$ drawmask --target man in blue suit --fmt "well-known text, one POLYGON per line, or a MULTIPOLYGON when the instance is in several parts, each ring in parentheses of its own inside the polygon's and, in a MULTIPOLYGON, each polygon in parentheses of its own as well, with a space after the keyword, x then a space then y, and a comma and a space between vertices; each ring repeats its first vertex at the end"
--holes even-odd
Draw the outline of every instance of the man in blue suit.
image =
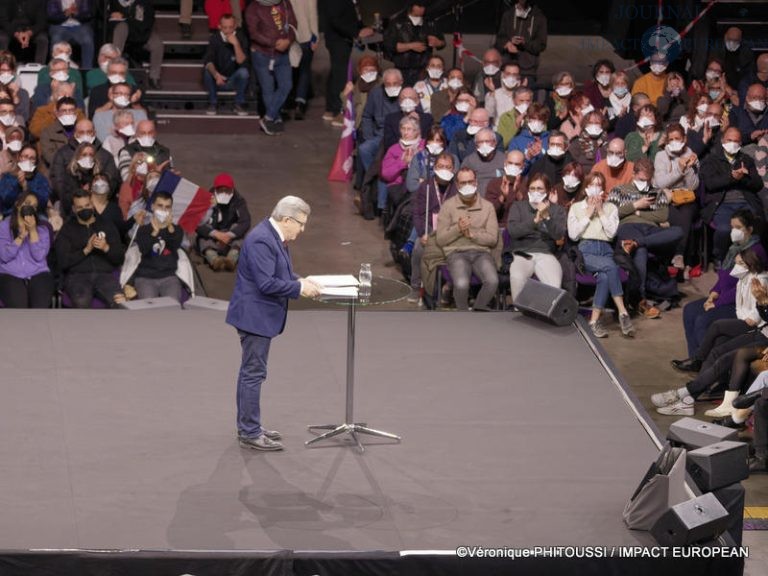
POLYGON ((237 388, 237 420, 238 436, 241 447, 266 451, 283 450, 280 433, 262 428, 260 410, 260 391, 267 374, 267 362, 271 339, 281 333, 285 325, 289 298, 312 297, 319 295, 319 286, 293 273, 287 243, 293 241, 304 231, 310 212, 310 206, 297 196, 286 196, 278 202, 269 218, 262 221, 245 238, 238 263, 235 288, 228 309, 226 322, 237 328, 243 350, 237 388))

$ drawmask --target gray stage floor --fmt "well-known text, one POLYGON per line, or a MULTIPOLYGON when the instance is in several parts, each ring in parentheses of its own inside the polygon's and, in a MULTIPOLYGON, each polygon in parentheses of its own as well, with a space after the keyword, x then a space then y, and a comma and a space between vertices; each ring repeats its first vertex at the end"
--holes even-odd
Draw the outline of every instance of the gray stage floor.
POLYGON ((269 379, 263 390, 264 423, 283 432, 287 451, 267 454, 240 450, 235 439, 234 396, 240 347, 234 330, 224 324, 222 313, 203 311, 3 311, 0 335, 1 390, 0 417, 0 537, 1 548, 390 550, 453 549, 460 545, 500 546, 634 544, 645 537, 624 529, 620 512, 658 451, 576 328, 555 329, 512 314, 365 312, 358 314, 358 381, 356 391, 356 420, 403 435, 402 445, 371 445, 362 457, 349 447, 304 448, 307 424, 340 421, 343 415, 346 314, 340 311, 293 311, 285 333, 273 342, 269 379))

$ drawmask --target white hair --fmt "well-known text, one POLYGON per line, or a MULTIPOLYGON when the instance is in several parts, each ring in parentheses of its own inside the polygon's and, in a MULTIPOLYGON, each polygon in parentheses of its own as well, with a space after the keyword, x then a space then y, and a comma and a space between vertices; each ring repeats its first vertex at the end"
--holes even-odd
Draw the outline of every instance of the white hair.
POLYGON ((119 126, 122 120, 129 117, 134 122, 134 117, 131 111, 124 109, 114 111, 112 120, 114 126, 119 126))
POLYGON ((56 43, 52 46, 51 53, 52 54, 56 53, 59 49, 66 49, 71 55, 72 51, 72 47, 70 43, 66 41, 61 41, 56 43))
POLYGON ((396 68, 389 68, 383 72, 382 76, 383 80, 390 76, 395 76, 402 84, 403 78, 402 74, 400 70, 396 68))
POLYGON ((411 116, 404 116, 399 122, 399 128, 403 128, 406 125, 410 125, 420 134, 421 133, 419 121, 415 118, 411 116))
POLYGON ((273 210, 271 216, 274 220, 278 221, 284 218, 295 218, 301 215, 309 216, 311 212, 310 206, 302 199, 296 196, 289 195, 282 198, 278 201, 273 210))
POLYGON ((103 56, 107 54, 117 54, 118 58, 121 54, 121 50, 114 44, 110 43, 104 43, 99 50, 99 56, 103 56))

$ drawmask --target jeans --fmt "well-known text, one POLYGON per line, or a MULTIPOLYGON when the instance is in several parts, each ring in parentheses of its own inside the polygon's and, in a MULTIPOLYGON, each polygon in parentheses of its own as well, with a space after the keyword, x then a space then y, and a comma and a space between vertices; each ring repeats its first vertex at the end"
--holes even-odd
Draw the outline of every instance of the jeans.
POLYGON ((683 320, 689 358, 694 358, 698 349, 705 338, 707 330, 712 323, 720 319, 735 318, 735 304, 719 306, 707 311, 703 310, 703 305, 706 299, 702 298, 686 304, 683 309, 683 320))
POLYGON ((633 256, 633 262, 638 272, 640 283, 640 290, 641 298, 645 298, 648 253, 671 256, 675 247, 683 236, 683 230, 675 225, 664 229, 650 224, 630 223, 619 226, 617 236, 619 240, 630 239, 634 240, 639 244, 633 256))
POLYGON ((266 111, 265 120, 276 121, 280 119, 280 111, 292 87, 292 70, 287 53, 277 54, 273 57, 253 50, 251 54, 254 68, 260 87, 266 111), (269 62, 273 62, 271 71, 269 62))
POLYGON ((597 283, 592 306, 597 309, 604 309, 609 296, 616 297, 624 296, 618 267, 613 258, 613 248, 609 242, 598 240, 582 240, 579 244, 579 249, 583 256, 586 271, 596 274, 597 283))
POLYGON ((43 272, 28 279, 24 279, 5 274, 0 274, 0 299, 6 308, 50 308, 54 289, 54 281, 50 272, 43 272))
POLYGON ((142 299, 164 297, 169 297, 179 301, 181 296, 181 283, 178 277, 174 275, 163 278, 152 278, 136 277, 134 283, 138 298, 142 299))
POLYGON ((721 261, 726 254, 731 242, 730 236, 731 226, 730 222, 733 214, 738 210, 744 209, 752 211, 749 205, 745 202, 723 202, 716 210, 712 219, 712 226, 714 227, 713 244, 713 257, 715 261, 721 261))
POLYGON ((489 252, 474 250, 469 251, 456 251, 449 254, 446 259, 448 268, 453 282, 453 294, 457 309, 462 310, 468 310, 468 301, 471 277, 473 273, 478 277, 482 284, 481 289, 476 298, 474 308, 478 310, 487 310, 490 302, 496 293, 498 286, 498 275, 495 264, 489 252))
POLYGON ((241 106, 245 104, 246 98, 246 93, 249 81, 249 70, 245 67, 241 66, 231 76, 227 77, 225 84, 222 86, 217 85, 215 80, 208 70, 204 70, 204 84, 209 96, 209 103, 216 106, 217 100, 217 95, 219 91, 236 91, 235 103, 241 106))
POLYGON ((296 103, 306 104, 308 99, 311 86, 311 77, 312 79, 311 69, 314 53, 309 42, 301 43, 302 53, 302 58, 299 66, 297 70, 297 76, 295 98, 296 103))
POLYGON ((87 70, 92 68, 94 57, 94 31, 89 23, 84 23, 77 26, 49 25, 50 45, 52 46, 59 42, 65 41, 80 46, 81 54, 80 68, 87 70))
POLYGON ((326 94, 326 102, 325 111, 333 114, 334 116, 340 113, 342 109, 342 104, 340 95, 347 81, 348 71, 348 65, 352 49, 351 43, 335 41, 326 42, 326 47, 329 53, 330 61, 330 70, 327 81, 326 94))
POLYGON ((238 377, 237 388, 237 428, 240 435, 249 438, 257 438, 262 432, 260 416, 260 394, 261 386, 267 375, 267 364, 271 338, 245 332, 238 330, 242 351, 241 364, 238 377))

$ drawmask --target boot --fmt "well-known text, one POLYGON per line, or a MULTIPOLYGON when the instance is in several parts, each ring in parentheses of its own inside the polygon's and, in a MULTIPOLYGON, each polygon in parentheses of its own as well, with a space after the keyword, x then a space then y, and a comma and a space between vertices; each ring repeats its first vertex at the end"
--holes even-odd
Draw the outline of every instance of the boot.
POLYGON ((706 411, 704 416, 718 418, 731 415, 731 414, 734 409, 732 405, 733 400, 740 395, 738 391, 726 390, 722 403, 718 407, 706 411))

